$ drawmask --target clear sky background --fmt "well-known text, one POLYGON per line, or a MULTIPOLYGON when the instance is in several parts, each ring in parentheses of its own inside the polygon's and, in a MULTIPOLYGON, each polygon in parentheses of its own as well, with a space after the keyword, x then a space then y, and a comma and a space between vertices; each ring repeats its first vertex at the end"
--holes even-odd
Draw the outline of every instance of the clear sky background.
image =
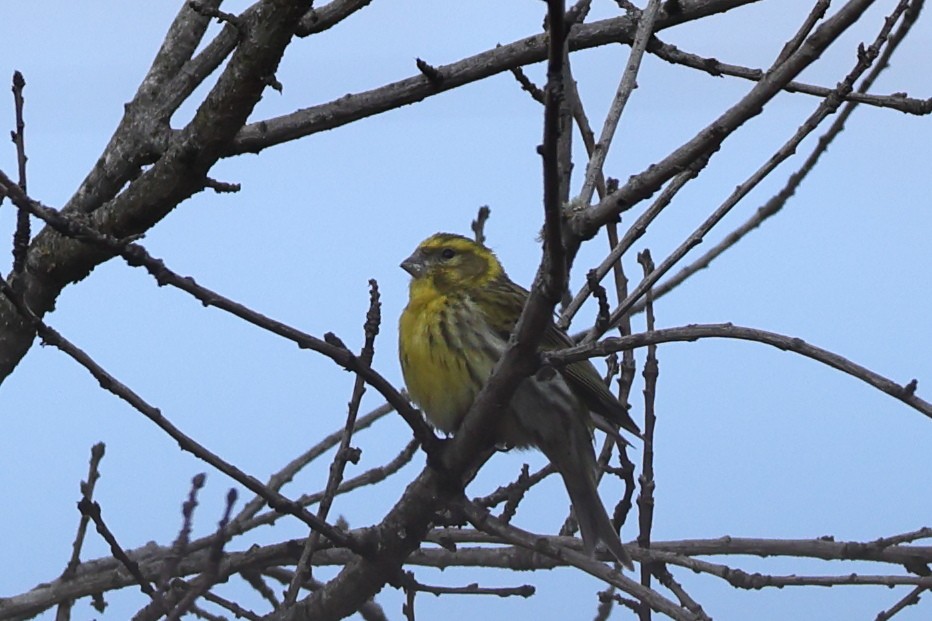
MULTIPOLYGON (((407 278, 397 265, 426 236, 439 230, 466 233, 479 205, 493 209, 485 232, 513 279, 529 285, 541 253, 534 238, 541 224, 541 109, 506 74, 379 116, 253 155, 220 162, 211 176, 243 185, 239 194, 202 193, 181 204, 142 243, 173 269, 252 308, 318 336, 333 330, 354 350, 361 345, 369 277, 380 282, 384 319, 374 366, 400 386, 395 321, 407 297, 407 278)), ((757 344, 708 340, 659 348, 655 539, 664 540, 726 536, 870 540, 932 525, 932 421, 890 397, 813 361, 757 344)), ((658 327, 727 321, 796 336, 850 358, 901 383, 918 378, 919 395, 929 400, 932 377, 930 120, 862 106, 787 207, 713 265, 656 304, 658 327)), ((354 377, 315 355, 156 283, 144 272, 115 259, 64 292, 47 321, 204 445, 261 480, 342 424, 354 377)), ((87 372, 57 350, 36 345, 0 388, 0 596, 15 595, 58 576, 67 562, 79 515, 75 507, 93 443, 108 445, 95 496, 123 547, 170 543, 179 529, 181 504, 195 472, 209 473, 195 525, 196 536, 214 531, 230 481, 182 451, 148 420, 99 387, 87 372)), ((0 22, 0 77, 25 74, 29 194, 48 205, 62 206, 97 159, 144 75, 179 2, 5 3, 0 22)), ((278 75, 285 92, 268 91, 252 117, 265 118, 414 75, 416 57, 440 65, 540 31, 542 2, 378 0, 337 28, 291 45, 278 75)), ((624 180, 682 143, 750 89, 750 82, 700 74, 647 57, 606 172, 624 180)), ((732 138, 639 243, 659 262, 786 139, 819 102, 810 96, 785 94, 732 138)), ((539 585, 534 599, 418 597, 418 618, 470 619, 532 613, 539 619, 592 618, 600 583, 569 569, 531 575, 415 569, 420 581, 440 584, 539 585)), ((793 588, 739 593, 716 579, 677 574, 714 619, 871 618, 908 592, 877 587, 793 588)), ((747 66, 766 67, 799 25, 810 2, 768 0, 725 16, 665 31, 662 38, 688 51, 747 66)), ((932 22, 925 14, 874 91, 932 97, 928 67, 932 22)), ((574 55, 574 69, 593 124, 599 127, 629 49, 615 46, 574 55)), ((851 69, 858 41, 871 42, 894 1, 881 2, 801 79, 831 86, 851 69)), ((338 499, 334 509, 356 527, 378 521, 424 463, 422 455, 380 488, 338 499)), ((411 437, 407 427, 393 415, 356 438, 364 456, 351 475, 392 458, 411 437)), ((552 533, 566 514, 565 492, 555 478, 527 498, 516 523, 552 533)), ((747 558, 736 562, 745 571, 809 574, 889 572, 889 567, 747 558)), ((815 143, 809 139, 796 157, 744 201, 698 251, 702 251, 744 220, 778 188, 815 143)), ((514 477, 523 462, 544 463, 537 453, 496 456, 468 492, 477 496, 514 477)), ((111 594, 103 616, 79 601, 73 619, 127 619, 142 603, 139 590, 111 594)), ((323 487, 330 456, 284 490, 294 496, 323 487)), ((580 253, 574 282, 599 261, 608 242, 598 237, 580 253)), ((257 535, 259 542, 303 536, 304 529, 288 520, 257 535)), ((379 598, 391 618, 401 618, 402 595, 388 588, 379 598)), ((14 212, 8 201, 0 207, 0 240, 12 237, 14 212)), ((0 128, 14 128, 12 96, 0 97, 0 128)), ((108 556, 106 545, 90 533, 81 558, 108 556)), ((0 167, 14 177, 15 149, 0 149, 0 167)), ((928 619, 932 609, 926 601, 896 618, 928 619)), ((643 416, 639 382, 632 394, 636 420, 643 416)), ((617 10, 613 2, 595 2, 597 18, 617 10)), ((625 262, 629 277, 640 273, 632 252, 625 262)), ((362 410, 382 404, 370 389, 362 410)), ((236 597, 244 587, 231 582, 225 594, 236 597)), ((3 274, 11 268, 8 250, 0 258, 3 274)), ((631 519, 622 536, 634 538, 636 521, 631 519)), ((173 124, 185 122, 193 108, 184 108, 173 124)))

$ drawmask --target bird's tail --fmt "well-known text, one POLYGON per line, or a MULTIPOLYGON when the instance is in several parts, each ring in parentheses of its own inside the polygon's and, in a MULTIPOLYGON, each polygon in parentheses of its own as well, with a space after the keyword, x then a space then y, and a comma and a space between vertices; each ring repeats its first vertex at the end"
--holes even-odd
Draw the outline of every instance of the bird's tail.
POLYGON ((498 434, 518 446, 535 446, 540 449, 561 474, 573 507, 586 551, 591 554, 601 540, 616 559, 627 568, 633 569, 632 560, 620 541, 597 492, 595 475, 596 463, 588 421, 589 413, 559 374, 550 379, 530 378, 521 385, 512 398, 512 415, 503 419, 508 425, 498 434))
POLYGON ((568 492, 586 551, 591 555, 599 541, 604 543, 617 561, 629 569, 634 570, 632 559, 622 544, 598 495, 594 478, 591 473, 582 468, 578 460, 574 460, 576 463, 569 467, 558 467, 568 492))

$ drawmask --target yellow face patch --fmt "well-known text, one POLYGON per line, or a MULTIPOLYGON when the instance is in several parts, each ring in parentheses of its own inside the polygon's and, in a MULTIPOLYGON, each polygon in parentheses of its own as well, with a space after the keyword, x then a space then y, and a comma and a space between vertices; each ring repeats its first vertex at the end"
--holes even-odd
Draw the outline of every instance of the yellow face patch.
POLYGON ((464 237, 450 234, 436 234, 421 243, 413 254, 401 266, 414 276, 414 281, 429 281, 434 289, 441 293, 446 293, 480 288, 492 281, 505 275, 503 269, 492 251, 464 237))

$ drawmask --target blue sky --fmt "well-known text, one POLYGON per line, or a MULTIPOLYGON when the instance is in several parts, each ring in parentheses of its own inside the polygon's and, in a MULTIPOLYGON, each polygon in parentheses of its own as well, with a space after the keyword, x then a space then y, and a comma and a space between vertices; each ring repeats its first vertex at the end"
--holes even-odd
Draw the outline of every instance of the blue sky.
MULTIPOLYGON (((406 301, 407 276, 397 267, 422 238, 438 230, 466 233, 479 205, 491 205, 487 237, 514 280, 529 284, 539 259, 541 110, 506 74, 413 105, 253 155, 220 162, 211 175, 244 187, 237 195, 200 194, 183 203, 141 242, 171 268, 252 308, 318 336, 333 330, 353 349, 361 346, 369 277, 381 284, 384 323, 376 348, 375 368, 400 385, 394 321, 406 301)), ((735 536, 869 540, 932 525, 932 421, 882 393, 807 359, 748 342, 702 341, 659 348, 656 540, 735 536)), ((931 377, 929 151, 932 133, 928 119, 862 107, 782 213, 656 305, 658 327, 727 321, 804 338, 903 383, 916 377, 923 397, 931 377)), ((210 449, 262 480, 342 423, 354 379, 331 363, 155 282, 142 271, 113 260, 62 294, 48 322, 210 449)), ((96 494, 111 528, 126 548, 172 541, 181 522, 179 509, 194 473, 209 472, 194 530, 201 535, 213 531, 231 481, 192 458, 129 406, 99 389, 90 375, 60 352, 37 344, 0 388, 0 487, 6 498, 0 517, 0 563, 18 570, 0 577, 0 596, 14 595, 57 576, 66 564, 79 515, 75 507, 92 443, 108 445, 96 494)), ((52 207, 64 204, 99 155, 177 11, 177 3, 96 3, 16 3, 6 7, 0 29, 0 75, 25 74, 29 194, 52 207)), ((338 28, 292 45, 278 74, 284 93, 267 92, 253 118, 265 118, 414 75, 416 57, 441 65, 539 31, 543 8, 539 1, 448 3, 401 0, 374 3, 338 28)), ((647 57, 605 171, 623 180, 665 155, 746 93, 751 83, 699 74, 647 57)), ((658 263, 785 140, 819 101, 787 93, 728 140, 701 177, 688 186, 635 249, 649 247, 658 263)), ((534 599, 418 597, 421 618, 470 618, 532 612, 541 619, 591 618, 599 584, 568 569, 532 575, 416 569, 420 581, 441 584, 539 585, 534 599)), ((907 591, 862 587, 736 592, 716 579, 682 574, 685 586, 716 620, 812 618, 814 609, 836 618, 871 618, 907 591)), ((691 52, 749 66, 766 66, 802 20, 809 2, 769 0, 708 22, 667 30, 662 38, 691 52)), ((628 51, 614 46, 575 55, 574 68, 593 125, 600 125, 628 51)), ((926 64, 932 29, 925 14, 873 91, 932 96, 926 64)), ((851 68, 858 41, 871 41, 893 2, 882 2, 802 79, 832 86, 851 68)), ((423 464, 422 456, 380 488, 338 499, 334 509, 356 527, 377 521, 423 464)), ((351 475, 394 457, 411 435, 394 415, 357 437, 364 456, 351 475)), ((551 532, 562 522, 568 501, 555 479, 528 498, 517 524, 551 532)), ((890 568, 748 558, 723 560, 748 571, 803 574, 888 573, 890 568)), ((698 251, 723 237, 776 191, 815 143, 809 138, 798 155, 740 204, 698 251)), ((496 456, 469 491, 478 496, 516 475, 522 462, 544 463, 534 452, 496 456)), ((114 594, 104 616, 79 601, 74 619, 125 619, 142 604, 137 588, 114 594)), ((284 491, 295 496, 322 487, 329 463, 325 458, 284 491)), ((608 243, 601 236, 584 247, 573 283, 602 258, 608 243)), ((286 521, 255 536, 263 542, 304 535, 300 526, 286 521)), ((379 597, 391 618, 400 618, 401 595, 389 588, 379 597)), ((12 237, 13 211, 7 201, 0 208, 0 236, 12 237)), ((82 559, 107 555, 106 544, 90 534, 82 559)), ((0 152, 0 168, 13 175, 16 153, 11 145, 0 152)), ((0 118, 13 128, 12 96, 0 97, 0 118)), ((928 602, 896 617, 904 620, 928 617, 928 602)), ((632 393, 636 420, 643 416, 639 382, 632 393)), ((624 265, 631 278, 640 270, 631 252, 624 265)), ((615 3, 600 2, 595 15, 609 15, 615 3)), ((363 411, 382 403, 370 389, 363 411)), ((243 586, 231 582, 225 594, 237 597, 243 586)), ((185 107, 174 121, 182 124, 194 108, 185 107)), ((3 254, 0 269, 9 273, 10 254, 3 254)), ((634 519, 622 534, 635 537, 634 519)))

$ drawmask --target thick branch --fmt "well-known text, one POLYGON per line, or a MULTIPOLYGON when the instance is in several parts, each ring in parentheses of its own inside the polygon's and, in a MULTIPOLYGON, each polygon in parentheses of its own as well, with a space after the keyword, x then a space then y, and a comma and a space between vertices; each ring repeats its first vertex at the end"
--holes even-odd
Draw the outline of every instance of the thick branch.
MULTIPOLYGON (((172 137, 164 155, 114 199, 90 214, 90 221, 97 230, 122 238, 144 232, 166 215, 179 203, 204 187, 206 176, 228 142, 242 126, 275 72, 298 21, 308 8, 309 1, 287 0, 268 0, 259 5, 255 16, 226 68, 188 126, 172 137)), ((26 303, 40 317, 53 308, 56 298, 66 285, 85 278, 95 266, 113 255, 75 240, 64 238, 46 227, 30 245, 26 273, 21 282, 26 303)), ((34 333, 7 301, 0 302, 0 359, 0 378, 6 378, 32 344, 34 333)), ((86 211, 109 197, 107 193, 97 196, 93 180, 101 176, 108 178, 123 165, 106 166, 108 161, 128 160, 139 166, 142 150, 137 143, 128 153, 112 144, 102 157, 100 174, 93 173, 70 204, 76 211, 86 211)), ((189 53, 193 39, 186 36, 179 48, 172 45, 175 26, 198 20, 182 12, 140 90, 141 100, 189 53)), ((102 184, 115 192, 123 182, 118 179, 102 184)), ((143 127, 158 126, 158 119, 146 118, 143 127)))
MULTIPOLYGON (((447 65, 441 65, 434 68, 443 79, 432 81, 419 72, 415 76, 368 91, 347 95, 331 102, 298 110, 289 114, 248 124, 237 136, 224 156, 260 151, 272 146, 345 125, 360 119, 423 100, 434 95, 522 66, 544 61, 547 57, 547 35, 540 34, 498 47, 447 65)), ((630 44, 636 32, 637 19, 625 16, 574 26, 569 35, 569 50, 576 51, 615 43, 630 44)), ((673 16, 663 11, 655 23, 655 30, 660 30, 758 1, 753 0, 680 1, 682 9, 673 16)))

